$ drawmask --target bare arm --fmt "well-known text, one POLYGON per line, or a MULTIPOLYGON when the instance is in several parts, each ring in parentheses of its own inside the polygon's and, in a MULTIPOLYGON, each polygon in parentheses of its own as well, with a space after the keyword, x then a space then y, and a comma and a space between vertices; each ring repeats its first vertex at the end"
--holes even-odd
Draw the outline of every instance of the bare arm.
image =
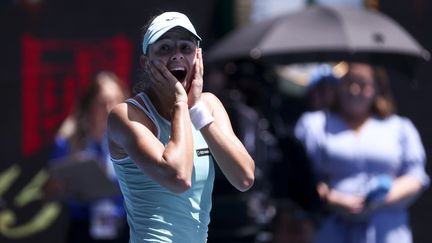
POLYGON ((188 189, 191 185, 191 177, 193 162, 191 127, 188 112, 188 105, 182 101, 174 105, 170 140, 166 146, 161 143, 150 129, 153 125, 148 117, 142 114, 130 105, 124 104, 115 107, 110 114, 108 120, 109 134, 110 140, 123 150, 124 150, 143 172, 161 185, 174 192, 181 192, 188 189))
POLYGON ((123 104, 115 107, 110 114, 108 120, 108 132, 111 143, 125 152, 137 165, 145 174, 161 185, 174 192, 183 192, 191 187, 191 181, 193 165, 193 141, 191 123, 189 114, 187 94, 180 82, 170 73, 164 65, 159 62, 147 62, 146 65, 150 77, 155 85, 155 88, 165 103, 165 108, 172 107, 170 116, 171 122, 171 133, 168 143, 164 146, 155 135, 156 131, 155 126, 147 115, 133 106, 127 104, 123 104))
MULTIPOLYGON (((390 190, 387 194, 383 202, 376 204, 371 204, 369 209, 374 209, 387 206, 394 205, 402 203, 403 205, 407 202, 410 202, 421 190, 422 186, 420 181, 416 178, 412 176, 406 175, 397 178, 393 181, 392 186, 390 190)), ((318 184, 317 190, 321 198, 327 202, 330 207, 337 211, 349 213, 359 213, 364 210, 366 210, 365 205, 364 198, 356 196, 345 194, 329 188, 327 184, 322 182, 318 184)))
POLYGON ((386 197, 384 201, 384 204, 392 205, 401 202, 412 199, 421 191, 422 185, 418 178, 411 176, 407 175, 403 175, 395 179, 392 184, 391 188, 386 197))
POLYGON ((188 98, 189 106, 192 107, 199 102, 203 102, 205 106, 210 113, 214 120, 200 129, 203 136, 207 143, 212 154, 219 166, 221 170, 230 183, 240 191, 246 191, 253 185, 254 179, 254 170, 255 166, 253 160, 241 142, 234 133, 228 116, 222 104, 217 97, 209 93, 202 93, 203 81, 203 75, 204 69, 201 48, 196 51, 196 59, 194 65, 194 74, 188 94, 188 98))
POLYGON ((223 173, 232 185, 241 191, 246 191, 253 185, 254 179, 254 170, 255 166, 253 160, 239 139, 238 139, 233 131, 229 118, 221 102, 213 95, 209 93, 203 93, 202 97, 209 108, 215 120, 207 126, 201 129, 201 131, 212 153, 223 173))
POLYGON ((401 149, 403 153, 403 169, 400 176, 394 179, 391 187, 384 200, 384 205, 400 206, 405 207, 409 205, 421 192, 424 187, 428 186, 430 180, 424 170, 426 161, 424 148, 419 134, 413 123, 408 118, 403 118, 401 121, 401 134, 403 143, 403 147, 401 149))

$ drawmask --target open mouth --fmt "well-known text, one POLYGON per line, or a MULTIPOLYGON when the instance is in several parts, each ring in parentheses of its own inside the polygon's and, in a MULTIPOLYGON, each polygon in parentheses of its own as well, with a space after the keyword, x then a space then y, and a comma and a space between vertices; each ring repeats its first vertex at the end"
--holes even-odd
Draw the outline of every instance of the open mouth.
POLYGON ((170 72, 172 73, 174 77, 176 77, 177 80, 181 82, 185 79, 186 75, 186 70, 171 70, 170 72))

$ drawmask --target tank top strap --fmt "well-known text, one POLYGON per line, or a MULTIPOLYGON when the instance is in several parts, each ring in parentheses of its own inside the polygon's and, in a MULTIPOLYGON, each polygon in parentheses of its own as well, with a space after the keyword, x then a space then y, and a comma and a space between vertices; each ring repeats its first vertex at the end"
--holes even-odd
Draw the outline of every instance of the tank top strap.
POLYGON ((170 126, 170 122, 160 115, 156 109, 156 108, 153 104, 148 96, 144 93, 140 93, 139 96, 140 98, 144 103, 149 110, 151 110, 152 114, 154 114, 155 118, 161 122, 161 123, 165 125, 170 126))
POLYGON ((136 96, 140 99, 138 99, 130 98, 125 101, 133 105, 144 112, 150 119, 156 127, 157 133, 157 138, 160 138, 160 129, 161 131, 158 121, 157 123, 156 114, 158 114, 153 111, 155 110, 151 108, 149 104, 143 97, 144 93, 141 93, 136 96))

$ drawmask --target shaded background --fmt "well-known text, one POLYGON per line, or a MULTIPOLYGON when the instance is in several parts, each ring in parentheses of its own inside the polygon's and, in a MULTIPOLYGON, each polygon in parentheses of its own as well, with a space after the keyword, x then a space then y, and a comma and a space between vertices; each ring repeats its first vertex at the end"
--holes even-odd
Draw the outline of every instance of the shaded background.
MULTIPOLYGON (((58 242, 64 232, 64 212, 58 202, 43 197, 41 190, 46 179, 46 152, 60 123, 67 115, 75 98, 86 85, 92 73, 102 69, 111 69, 130 85, 140 77, 138 61, 141 50, 141 28, 151 16, 170 10, 183 12, 188 15, 203 39, 204 54, 218 39, 241 23, 247 9, 247 1, 212 0, 206 1, 191 0, 175 1, 132 0, 128 1, 100 0, 85 1, 81 0, 2 0, 0 4, 0 89, 2 93, 0 99, 3 109, 0 130, 0 242, 58 242)), ((427 158, 432 158, 432 113, 430 107, 432 103, 432 63, 428 62, 419 66, 416 81, 392 74, 392 85, 399 113, 412 119, 421 134, 427 153, 427 158)), ((432 50, 432 34, 428 26, 432 21, 432 3, 426 0, 401 1, 380 0, 375 2, 380 10, 393 18, 409 31, 426 49, 432 50)), ((412 207, 412 224, 415 242, 432 242, 432 235, 429 231, 432 197, 428 190, 412 207)), ((429 162, 426 170, 432 175, 429 162)), ((280 116, 290 116, 284 112, 280 116)), ((291 116, 297 115, 296 111, 291 116)))

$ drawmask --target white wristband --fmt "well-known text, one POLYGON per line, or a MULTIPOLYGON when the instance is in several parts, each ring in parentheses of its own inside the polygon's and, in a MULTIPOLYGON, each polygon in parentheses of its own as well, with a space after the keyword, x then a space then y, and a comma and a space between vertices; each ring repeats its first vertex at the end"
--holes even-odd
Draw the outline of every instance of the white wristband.
POLYGON ((197 102, 193 107, 189 109, 189 112, 192 124, 194 125, 195 129, 199 130, 214 121, 214 118, 210 112, 207 108, 204 103, 200 102, 197 102))

